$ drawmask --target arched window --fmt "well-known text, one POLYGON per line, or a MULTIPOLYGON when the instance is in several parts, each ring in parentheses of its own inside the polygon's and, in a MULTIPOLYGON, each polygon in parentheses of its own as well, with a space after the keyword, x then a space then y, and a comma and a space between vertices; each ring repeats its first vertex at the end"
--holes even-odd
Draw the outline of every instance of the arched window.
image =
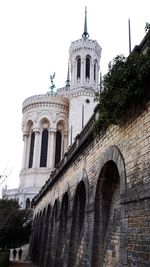
POLYGON ((30 203, 31 203, 29 198, 27 198, 26 201, 26 209, 30 208, 30 203))
POLYGON ((80 80, 81 74, 81 60, 79 56, 77 59, 77 80, 79 78, 80 80))
POLYGON ((61 159, 61 155, 62 141, 62 133, 58 130, 57 129, 56 136, 56 140, 55 155, 55 166, 59 163, 61 159))
POLYGON ((90 58, 88 55, 86 58, 86 69, 85 76, 86 74, 85 78, 89 78, 90 80, 90 58))
POLYGON ((29 159, 29 163, 28 167, 31 168, 32 168, 33 162, 34 147, 35 135, 35 134, 33 131, 31 135, 30 150, 29 159))
POLYGON ((96 75, 97 65, 97 61, 95 61, 94 64, 94 81, 96 81, 96 75))
POLYGON ((41 150, 40 163, 40 167, 46 167, 47 165, 47 158, 48 142, 48 130, 46 129, 44 129, 42 133, 42 137, 41 150))

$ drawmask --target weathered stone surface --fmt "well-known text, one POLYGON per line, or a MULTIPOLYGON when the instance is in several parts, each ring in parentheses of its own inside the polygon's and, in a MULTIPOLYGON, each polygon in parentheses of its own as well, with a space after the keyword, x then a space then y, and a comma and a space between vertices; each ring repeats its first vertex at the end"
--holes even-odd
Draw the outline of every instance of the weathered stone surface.
POLYGON ((150 105, 148 109, 135 119, 128 122, 125 126, 119 127, 112 126, 104 133, 95 139, 90 135, 86 137, 87 142, 80 142, 80 134, 78 138, 79 145, 75 149, 76 143, 69 154, 70 159, 66 157, 66 165, 60 165, 35 200, 35 207, 33 229, 31 241, 31 256, 34 262, 43 267, 49 266, 62 267, 84 266, 91 267, 108 266, 106 267, 150 266, 150 118, 150 105), (44 257, 42 262, 38 256, 40 252, 40 248, 44 248, 44 257), (63 204, 66 195, 68 200, 65 207, 63 204), (44 218, 50 217, 50 218, 43 226, 44 218), (57 251, 60 245, 61 250, 57 251))

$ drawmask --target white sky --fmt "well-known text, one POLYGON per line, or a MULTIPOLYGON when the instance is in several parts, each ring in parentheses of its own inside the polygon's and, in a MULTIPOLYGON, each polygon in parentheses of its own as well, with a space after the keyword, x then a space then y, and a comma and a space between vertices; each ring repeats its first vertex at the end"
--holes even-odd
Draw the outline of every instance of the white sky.
POLYGON ((128 19, 130 16, 131 22, 131 30, 132 48, 141 41, 145 33, 144 29, 146 22, 150 22, 150 0, 73 0, 11 0, 0 0, 0 90, 1 94, 0 101, 0 123, 1 127, 0 136, 0 174, 4 174, 9 175, 7 183, 9 188, 14 188, 18 186, 19 174, 21 167, 23 148, 21 125, 22 119, 22 103, 24 99, 32 95, 46 93, 50 84, 49 75, 56 72, 55 81, 56 87, 64 86, 67 75, 68 53, 70 42, 80 38, 83 32, 84 20, 84 10, 87 5, 88 30, 91 39, 96 39, 102 48, 101 68, 102 74, 106 73, 108 64, 116 55, 121 54, 128 55, 128 19))

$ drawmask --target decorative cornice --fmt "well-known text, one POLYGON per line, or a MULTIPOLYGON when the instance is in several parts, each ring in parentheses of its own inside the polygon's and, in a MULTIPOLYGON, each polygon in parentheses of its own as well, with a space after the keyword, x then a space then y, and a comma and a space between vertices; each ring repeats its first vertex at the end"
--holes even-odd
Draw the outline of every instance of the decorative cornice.
POLYGON ((80 86, 80 89, 75 87, 75 89, 72 89, 70 92, 70 98, 74 97, 83 96, 88 96, 95 97, 95 93, 98 91, 91 89, 88 88, 85 92, 85 88, 82 89, 80 86))
POLYGON ((79 39, 71 43, 69 51, 70 57, 72 57, 72 53, 74 53, 84 49, 84 50, 87 49, 93 51, 95 51, 100 58, 101 54, 101 51, 102 49, 96 40, 86 39, 87 40, 81 39, 79 39))
POLYGON ((26 101, 23 102, 22 111, 23 113, 27 110, 37 107, 55 107, 63 109, 62 108, 67 110, 69 107, 69 105, 68 98, 62 96, 58 96, 40 95, 37 95, 30 97, 24 100, 26 101))

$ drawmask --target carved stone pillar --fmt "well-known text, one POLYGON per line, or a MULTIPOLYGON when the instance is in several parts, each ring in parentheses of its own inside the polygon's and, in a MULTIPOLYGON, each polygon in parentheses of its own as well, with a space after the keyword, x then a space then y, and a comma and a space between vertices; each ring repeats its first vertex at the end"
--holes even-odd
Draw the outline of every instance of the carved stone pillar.
POLYGON ((82 57, 81 62, 81 82, 82 84, 85 83, 85 61, 82 57))
POLYGON ((25 169, 27 166, 27 155, 28 147, 29 137, 29 133, 30 132, 26 131, 23 133, 23 137, 24 145, 23 152, 22 165, 22 169, 25 169))
MULTIPOLYGON (((63 134, 63 136, 64 142, 63 140, 64 145, 63 150, 63 154, 67 151, 68 147, 68 133, 66 130, 63 134)), ((63 155, 62 154, 62 156, 63 156, 63 155)))
MULTIPOLYGON (((93 84, 94 84, 94 63, 91 59, 90 64, 90 83, 93 84)), ((96 72, 95 74, 97 75, 96 72)))
POLYGON ((49 166, 52 170, 54 168, 55 158, 55 150, 56 136, 56 129, 50 129, 50 141, 49 156, 49 166))

